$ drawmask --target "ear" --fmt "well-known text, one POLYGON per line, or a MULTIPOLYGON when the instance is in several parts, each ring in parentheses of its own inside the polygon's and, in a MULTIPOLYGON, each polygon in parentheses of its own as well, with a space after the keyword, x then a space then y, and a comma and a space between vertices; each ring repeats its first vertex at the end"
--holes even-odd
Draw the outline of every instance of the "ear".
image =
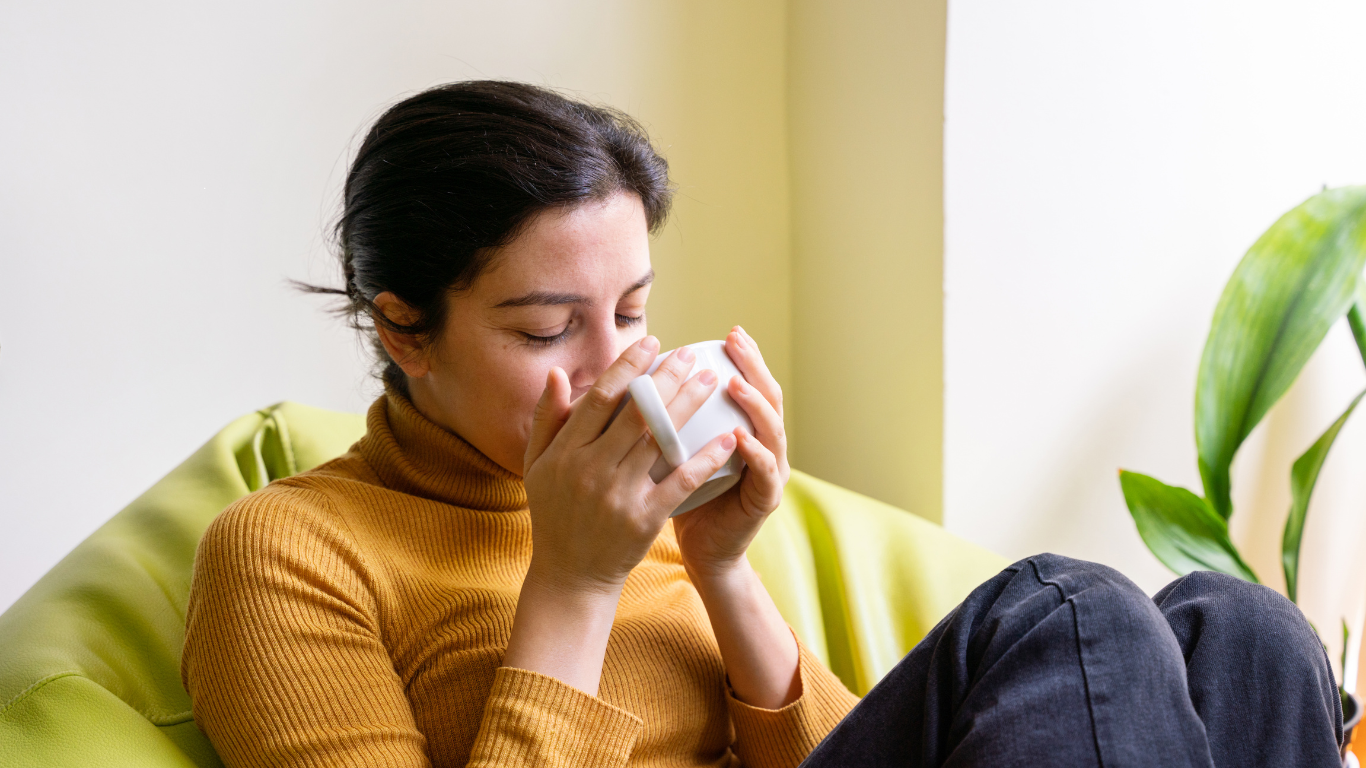
MULTIPOLYGON (((387 327, 382 323, 376 321, 375 326, 382 344, 390 357, 410 378, 423 378, 430 370, 429 354, 418 335, 399 333, 387 327)), ((408 325, 417 320, 419 313, 391 292, 386 291, 378 295, 373 301, 374 307, 391 322, 401 325, 408 325)))

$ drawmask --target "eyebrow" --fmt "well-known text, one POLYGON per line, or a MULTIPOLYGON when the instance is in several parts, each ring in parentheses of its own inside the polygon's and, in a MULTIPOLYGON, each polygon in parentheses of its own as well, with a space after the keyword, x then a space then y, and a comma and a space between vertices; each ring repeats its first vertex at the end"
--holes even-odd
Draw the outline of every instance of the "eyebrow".
MULTIPOLYGON (((589 303, 588 297, 579 294, 561 293, 546 291, 533 291, 523 295, 505 300, 495 305, 493 309, 525 307, 530 306, 560 306, 558 305, 589 303)), ((622 293, 622 299, 646 286, 651 284, 655 277, 655 273, 653 268, 622 293)))

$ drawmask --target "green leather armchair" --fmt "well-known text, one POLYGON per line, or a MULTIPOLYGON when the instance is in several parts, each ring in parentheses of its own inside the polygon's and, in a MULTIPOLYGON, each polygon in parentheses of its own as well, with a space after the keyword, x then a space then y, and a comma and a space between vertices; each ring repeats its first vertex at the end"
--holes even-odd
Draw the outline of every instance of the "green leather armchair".
MULTIPOLYGON (((240 418, 222 430, 192 456, 85 540, 0 617, 0 766, 130 766, 160 768, 222 765, 211 744, 197 727, 178 671, 194 548, 209 522, 232 501, 274 479, 311 468, 345 451, 364 431, 363 417, 284 403, 240 418)), ((971 589, 1006 565, 1005 561, 913 515, 794 471, 783 503, 753 544, 750 557, 794 631, 857 693, 862 694, 971 589)))

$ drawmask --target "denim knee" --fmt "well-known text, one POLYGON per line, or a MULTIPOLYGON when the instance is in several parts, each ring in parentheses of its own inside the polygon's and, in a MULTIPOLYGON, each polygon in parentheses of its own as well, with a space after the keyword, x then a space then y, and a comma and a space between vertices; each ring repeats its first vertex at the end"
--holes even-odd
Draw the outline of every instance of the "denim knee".
POLYGON ((1016 567, 1031 570, 1041 590, 1052 591, 1060 604, 1071 604, 1076 615, 1077 629, 1093 642, 1109 645, 1116 644, 1149 647, 1167 646, 1179 664, 1179 659, 1167 622, 1152 599, 1139 587, 1117 570, 1100 564, 1047 553, 1022 560, 1016 567))
POLYGON ((1292 602, 1269 588, 1220 573, 1196 571, 1173 582, 1153 597, 1178 641, 1186 664, 1190 697, 1205 723, 1216 764, 1310 764, 1294 755, 1323 754, 1323 764, 1336 763, 1336 746, 1342 739, 1341 709, 1336 684, 1324 647, 1308 621, 1292 602), (1249 713, 1260 713, 1261 727, 1248 729, 1249 713))
POLYGON ((1292 651, 1299 655, 1305 654, 1316 662, 1322 654, 1322 644, 1299 608, 1282 595, 1265 586, 1251 583, 1230 575, 1208 571, 1196 571, 1175 580, 1156 594, 1153 599, 1162 611, 1189 656, 1190 644, 1200 636, 1215 636, 1236 643, 1249 651, 1279 652, 1292 651))
POLYGON ((1012 567, 1032 567, 1040 580, 1059 589, 1065 600, 1084 593, 1096 598, 1094 602, 1097 609, 1117 616, 1139 614, 1145 617, 1159 617, 1152 601, 1142 589, 1117 570, 1101 564, 1048 553, 1024 559, 1012 567))
POLYGON ((1225 573, 1201 570, 1192 572, 1175 579, 1153 596, 1153 600, 1160 604, 1169 599, 1189 599, 1193 597, 1210 597, 1240 604, 1250 609, 1295 607, 1288 599, 1266 586, 1253 583, 1225 573))

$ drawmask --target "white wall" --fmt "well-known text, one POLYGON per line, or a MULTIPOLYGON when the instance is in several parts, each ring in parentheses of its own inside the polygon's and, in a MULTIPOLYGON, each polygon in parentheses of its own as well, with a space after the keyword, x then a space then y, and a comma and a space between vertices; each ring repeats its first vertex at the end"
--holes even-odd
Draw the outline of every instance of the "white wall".
POLYGON ((788 287, 785 271, 787 233, 781 0, 749 3, 739 9, 720 2, 631 3, 626 0, 338 3, 310 0, 205 3, 60 1, 0 4, 0 437, 0 611, 77 543, 234 417, 284 398, 342 410, 362 411, 378 389, 364 374, 368 361, 349 330, 323 314, 321 301, 292 292, 286 278, 337 281, 325 241, 352 143, 382 108, 403 95, 440 82, 479 77, 511 78, 570 89, 589 99, 608 101, 643 118, 664 146, 683 188, 672 229, 656 243, 656 266, 662 277, 653 329, 669 344, 716 336, 737 321, 752 329, 786 376, 788 287), (692 286, 721 263, 762 273, 767 282, 709 290, 712 312, 700 319, 678 309, 692 286))
MULTIPOLYGON (((950 529, 1012 558, 1045 549, 1112 564, 1153 592, 1172 576, 1144 549, 1125 507, 1115 472, 1122 466, 1200 491, 1192 424, 1195 373, 1213 309, 1226 279, 1251 242, 1282 213, 1326 185, 1366 184, 1366 99, 1361 99, 1366 60, 1366 4, 1345 0, 1288 3, 1217 0, 1109 3, 952 0, 949 5, 946 98, 945 523, 950 529)), ((1288 466, 1366 382, 1348 335, 1340 327, 1235 467, 1235 538, 1264 579, 1279 586, 1279 535, 1289 503, 1288 466)), ((1320 627, 1332 628, 1345 613, 1360 627, 1363 577, 1351 560, 1362 549, 1366 506, 1366 419, 1359 415, 1347 428, 1320 485, 1306 535, 1305 609, 1320 627)))

